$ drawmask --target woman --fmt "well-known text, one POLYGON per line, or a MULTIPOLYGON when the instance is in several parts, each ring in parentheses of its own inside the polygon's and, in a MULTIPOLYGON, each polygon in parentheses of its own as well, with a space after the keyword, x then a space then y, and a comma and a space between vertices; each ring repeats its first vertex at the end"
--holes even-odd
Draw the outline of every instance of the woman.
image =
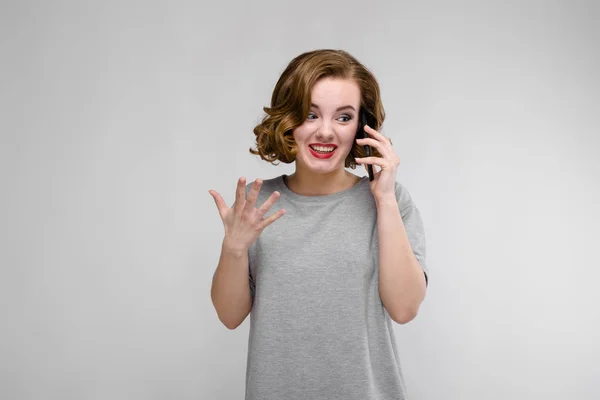
POLYGON ((230 209, 216 191, 211 191, 225 228, 220 260, 213 279, 211 297, 220 320, 230 329, 234 329, 251 314, 246 380, 246 400, 295 399, 404 399, 406 395, 393 329, 392 322, 407 323, 415 317, 426 292, 425 239, 421 217, 409 193, 395 178, 399 162, 390 140, 378 131, 385 117, 378 84, 371 72, 347 52, 338 50, 314 50, 300 55, 291 61, 276 84, 266 116, 255 129, 257 149, 249 151, 269 162, 296 163, 293 174, 247 184, 243 177, 238 180, 235 204, 230 209), (357 164, 379 166, 373 180, 346 172, 345 167, 355 169, 357 164), (366 139, 356 139, 361 109, 367 114, 366 139), (364 145, 370 145, 375 156, 365 157, 364 145), (271 210, 277 201, 279 210, 271 210))

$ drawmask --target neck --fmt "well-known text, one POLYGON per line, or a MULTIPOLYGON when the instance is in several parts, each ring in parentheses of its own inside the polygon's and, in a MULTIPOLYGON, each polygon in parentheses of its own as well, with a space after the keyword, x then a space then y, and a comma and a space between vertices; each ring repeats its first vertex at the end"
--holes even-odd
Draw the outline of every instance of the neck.
POLYGON ((287 177, 287 184, 290 190, 297 194, 309 196, 328 195, 350 188, 361 179, 353 174, 342 169, 338 169, 330 172, 321 174, 310 171, 305 171, 297 167, 295 173, 287 177))

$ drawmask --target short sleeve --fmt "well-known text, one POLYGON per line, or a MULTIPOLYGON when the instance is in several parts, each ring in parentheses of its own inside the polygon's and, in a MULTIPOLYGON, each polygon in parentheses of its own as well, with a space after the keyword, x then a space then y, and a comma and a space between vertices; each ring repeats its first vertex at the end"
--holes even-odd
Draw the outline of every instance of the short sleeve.
POLYGON ((428 284, 429 272, 426 260, 426 241, 423 221, 419 210, 406 189, 400 183, 396 182, 396 197, 405 229, 412 249, 415 256, 422 268, 424 273, 427 286, 428 284))

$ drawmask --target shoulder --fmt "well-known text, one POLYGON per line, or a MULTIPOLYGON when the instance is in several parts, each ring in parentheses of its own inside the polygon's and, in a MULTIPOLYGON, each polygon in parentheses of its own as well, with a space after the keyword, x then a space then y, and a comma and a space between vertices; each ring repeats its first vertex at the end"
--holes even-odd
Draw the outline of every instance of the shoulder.
POLYGON ((400 210, 406 209, 410 207, 414 207, 416 206, 410 193, 406 187, 402 184, 396 180, 395 185, 395 194, 400 210))
POLYGON ((278 176, 270 178, 262 178, 258 177, 252 180, 253 181, 248 181, 246 185, 246 194, 248 193, 254 183, 256 179, 261 179, 262 181, 261 189, 260 192, 274 190, 279 184, 279 182, 281 182, 283 174, 278 176))

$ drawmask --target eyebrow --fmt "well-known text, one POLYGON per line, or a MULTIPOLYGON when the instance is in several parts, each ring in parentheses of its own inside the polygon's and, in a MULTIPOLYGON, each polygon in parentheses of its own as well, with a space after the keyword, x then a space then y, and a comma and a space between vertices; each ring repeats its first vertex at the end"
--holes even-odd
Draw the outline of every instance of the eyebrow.
MULTIPOLYGON (((339 111, 346 109, 351 109, 355 111, 356 111, 354 107, 350 105, 346 105, 344 106, 338 107, 336 110, 336 112, 339 111)), ((311 103, 311 106, 315 108, 319 109, 318 105, 311 103)))

